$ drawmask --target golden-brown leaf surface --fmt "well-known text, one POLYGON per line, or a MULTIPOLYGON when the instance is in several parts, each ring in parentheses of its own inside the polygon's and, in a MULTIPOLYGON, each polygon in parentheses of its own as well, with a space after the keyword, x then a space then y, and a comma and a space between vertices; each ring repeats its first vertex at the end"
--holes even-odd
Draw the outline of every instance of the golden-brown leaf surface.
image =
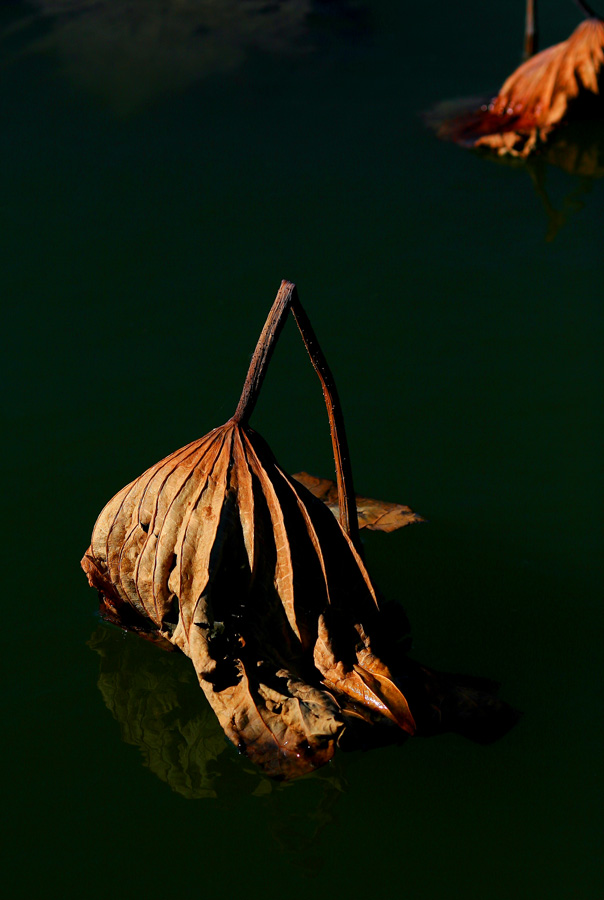
POLYGON ((325 616, 320 616, 318 635, 314 651, 314 660, 324 679, 324 684, 337 692, 341 692, 361 705, 390 719, 409 734, 414 734, 416 729, 415 722, 405 697, 395 684, 387 667, 371 652, 369 638, 361 627, 356 627, 359 639, 355 646, 355 660, 352 656, 347 659, 341 659, 336 655, 337 637, 333 637, 325 616))

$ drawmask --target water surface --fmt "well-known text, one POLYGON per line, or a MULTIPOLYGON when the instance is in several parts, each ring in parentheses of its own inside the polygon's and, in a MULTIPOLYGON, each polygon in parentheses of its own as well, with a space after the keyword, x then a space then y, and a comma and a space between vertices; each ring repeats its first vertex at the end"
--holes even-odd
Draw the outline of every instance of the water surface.
MULTIPOLYGON (((12 894, 105 897, 287 894, 293 897, 400 893, 412 898, 590 898, 601 895, 596 850, 601 833, 601 504, 602 180, 574 176, 546 163, 535 188, 529 169, 493 163, 436 140, 419 115, 437 101, 495 89, 520 58, 523 3, 418 6, 382 0, 146 3, 34 1, 3 3, 0 20, 2 131, 0 276, 5 307, 5 593, 4 764, 9 836, 5 843, 12 894), (270 785, 218 735, 191 677, 190 664, 100 623, 79 564, 98 511, 119 488, 163 456, 231 416, 257 335, 282 277, 294 280, 339 381, 359 491, 409 503, 430 521, 423 526, 365 539, 369 567, 384 592, 404 603, 414 630, 414 657, 432 666, 494 677, 524 718, 504 740, 485 748, 450 735, 365 754, 342 755, 314 777, 282 788, 270 785)), ((331 475, 330 445, 320 390, 293 328, 287 328, 253 420, 286 468, 331 475)), ((543 3, 543 41, 562 40, 579 20, 572 4, 543 3)))

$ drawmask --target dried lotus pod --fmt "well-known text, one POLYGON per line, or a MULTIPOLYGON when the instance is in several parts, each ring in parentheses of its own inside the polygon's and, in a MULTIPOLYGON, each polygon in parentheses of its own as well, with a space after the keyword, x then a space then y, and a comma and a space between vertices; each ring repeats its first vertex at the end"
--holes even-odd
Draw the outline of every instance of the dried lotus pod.
POLYGON ((229 739, 271 776, 290 779, 327 762, 344 730, 353 722, 387 722, 412 735, 416 725, 405 697, 385 663, 372 650, 371 635, 378 609, 375 591, 360 554, 356 509, 343 420, 332 376, 292 283, 283 282, 256 348, 237 410, 228 422, 165 458, 115 495, 99 515, 82 566, 116 620, 144 620, 157 634, 191 658, 200 684, 229 739), (337 474, 339 522, 326 505, 280 467, 266 444, 248 424, 276 341, 291 308, 323 386, 330 422, 337 474))

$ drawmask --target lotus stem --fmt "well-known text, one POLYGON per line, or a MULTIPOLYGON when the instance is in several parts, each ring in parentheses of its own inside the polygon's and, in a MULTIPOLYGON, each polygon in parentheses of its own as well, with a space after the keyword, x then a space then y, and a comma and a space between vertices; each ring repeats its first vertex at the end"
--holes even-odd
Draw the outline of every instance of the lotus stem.
POLYGON ((584 0, 573 0, 576 4, 584 13, 588 18, 602 19, 584 0))
POLYGON ((342 410, 334 378, 310 322, 299 299, 295 284, 283 280, 259 339, 250 364, 241 395, 233 420, 243 426, 247 425, 254 409, 277 341, 285 323, 288 312, 292 312, 310 358, 321 383, 329 420, 336 472, 340 524, 360 554, 361 548, 351 464, 342 410))
POLYGON ((248 371, 238 405, 232 419, 244 426, 248 423, 254 409, 277 341, 285 324, 287 314, 290 307, 295 286, 292 282, 282 281, 281 285, 257 343, 248 371))
POLYGON ((292 311, 308 353, 321 383, 329 420, 337 479, 340 525, 349 536, 357 551, 361 552, 357 513, 351 463, 342 410, 334 378, 319 344, 311 324, 299 300, 295 287, 292 302, 292 311))
POLYGON ((538 45, 537 18, 537 0, 527 0, 526 7, 525 23, 524 46, 523 58, 526 60, 533 56, 536 53, 538 45))

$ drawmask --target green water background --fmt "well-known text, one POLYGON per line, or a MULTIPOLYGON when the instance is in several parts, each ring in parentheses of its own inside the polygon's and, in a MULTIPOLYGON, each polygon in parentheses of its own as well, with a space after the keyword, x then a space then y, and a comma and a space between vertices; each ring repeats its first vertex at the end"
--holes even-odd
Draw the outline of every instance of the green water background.
MULTIPOLYGON (((11 896, 110 897, 357 896, 427 898, 596 898, 601 892, 602 605, 601 596, 602 182, 581 180, 548 166, 548 196, 563 216, 556 236, 525 168, 494 164, 433 138, 419 114, 439 100, 494 90, 520 59, 523 4, 367 2, 356 17, 318 7, 272 48, 233 29, 236 61, 225 55, 232 33, 224 26, 217 59, 171 82, 170 45, 129 70, 127 40, 138 41, 135 13, 120 52, 78 56, 77 42, 53 40, 62 19, 42 17, 34 4, 5 2, 1 10, 0 290, 3 298, 4 442, 3 788, 6 825, 4 874, 11 896), (153 674, 157 651, 98 624, 95 597, 78 567, 98 511, 118 489, 163 456, 231 416, 256 338, 282 277, 294 280, 339 382, 359 492, 409 503, 430 521, 424 526, 366 538, 367 563, 384 593, 403 602, 412 623, 415 658, 435 667, 494 677, 524 718, 503 741, 485 748, 451 735, 364 754, 341 755, 324 775, 271 791, 228 746, 212 798, 187 800, 150 769, 140 748, 126 743, 98 688, 100 658, 87 643, 99 628, 113 648, 120 642, 153 674)), ((286 468, 330 476, 333 468, 320 388, 291 325, 279 345, 253 422, 286 468)), ((561 41, 580 20, 571 3, 542 3, 542 42, 561 41)), ((175 680, 187 682, 188 663, 168 656, 175 680)))

